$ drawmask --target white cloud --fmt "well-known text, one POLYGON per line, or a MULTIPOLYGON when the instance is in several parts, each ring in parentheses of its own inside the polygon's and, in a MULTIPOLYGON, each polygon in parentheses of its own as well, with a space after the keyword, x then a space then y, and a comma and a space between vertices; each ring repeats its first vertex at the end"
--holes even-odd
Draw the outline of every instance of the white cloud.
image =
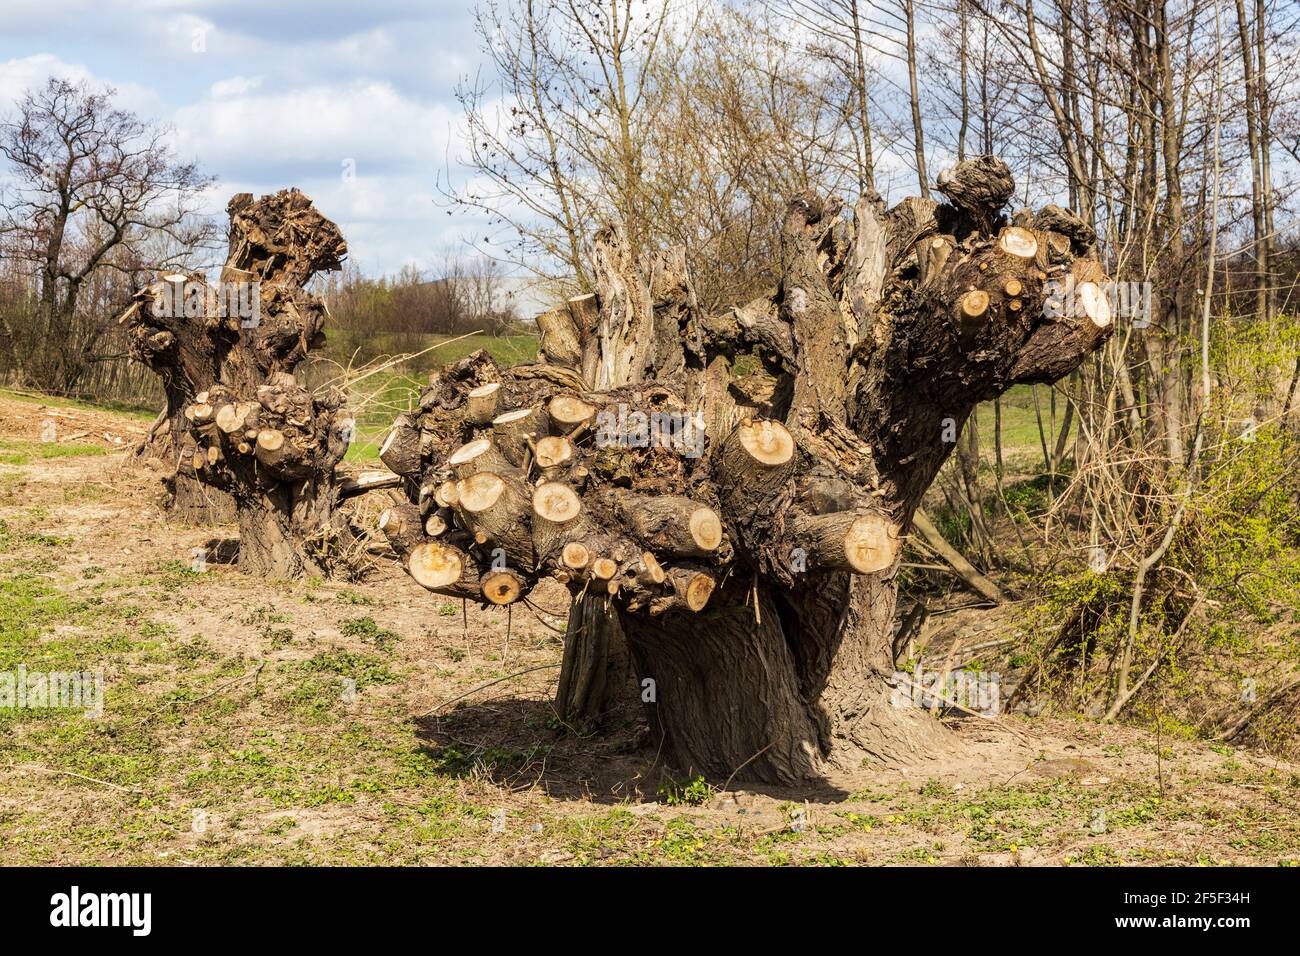
POLYGON ((451 94, 457 78, 473 71, 480 58, 467 3, 455 0, 278 0, 0 0, 0 116, 6 114, 23 91, 56 75, 118 88, 118 104, 146 118, 174 124, 176 153, 220 178, 203 205, 221 219, 230 196, 240 190, 259 194, 297 185, 343 228, 355 261, 368 270, 392 272, 410 261, 427 269, 445 248, 486 233, 486 223, 462 212, 450 217, 436 187, 448 170, 457 181, 467 173, 456 166, 460 112, 451 94), (343 161, 355 162, 355 180, 344 182, 343 161))
POLYGON ((146 86, 134 83, 110 82, 95 75, 83 65, 65 61, 52 54, 41 53, 0 63, 0 114, 8 115, 26 91, 44 86, 49 77, 58 77, 74 82, 86 81, 97 87, 112 86, 116 91, 115 100, 119 106, 146 117, 158 117, 164 110, 163 101, 156 91, 146 86))
POLYGON ((354 260, 367 271, 391 272, 410 262, 427 269, 444 247, 458 244, 468 223, 462 217, 448 217, 435 185, 451 143, 457 118, 443 105, 416 102, 384 83, 364 81, 336 87, 322 86, 271 93, 241 77, 222 82, 210 97, 176 112, 177 150, 184 156, 194 155, 224 178, 204 204, 213 215, 221 215, 230 196, 241 190, 260 194, 295 185, 311 196, 322 213, 340 224, 354 260))
POLYGON ((266 93, 251 87, 241 94, 232 86, 196 104, 179 109, 173 117, 178 129, 178 146, 184 153, 199 155, 210 165, 238 170, 281 164, 300 164, 306 172, 323 168, 339 169, 343 159, 354 159, 359 176, 375 175, 409 163, 427 164, 431 172, 445 156, 456 115, 442 104, 425 104, 403 96, 385 82, 365 80, 338 86, 317 86, 266 93))
POLYGON ((259 76, 255 77, 235 76, 228 79, 215 82, 210 88, 210 95, 215 99, 241 96, 254 90, 260 86, 263 78, 259 76))

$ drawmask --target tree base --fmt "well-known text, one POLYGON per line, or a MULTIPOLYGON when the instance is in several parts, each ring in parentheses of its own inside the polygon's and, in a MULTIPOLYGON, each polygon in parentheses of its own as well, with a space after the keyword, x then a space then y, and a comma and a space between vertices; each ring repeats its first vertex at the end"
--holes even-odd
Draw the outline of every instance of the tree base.
POLYGON ((554 704, 558 717, 571 727, 581 730, 599 726, 619 707, 623 697, 630 693, 630 665, 626 642, 617 611, 607 597, 587 594, 572 598, 565 635, 562 666, 554 704))
POLYGON ((239 567, 242 572, 272 579, 293 579, 311 576, 348 578, 354 570, 346 549, 355 539, 345 517, 334 509, 335 491, 332 483, 323 487, 309 481, 298 485, 274 485, 264 488, 241 488, 236 499, 240 532, 239 567))
POLYGON ((835 781, 861 767, 865 761, 899 768, 956 751, 955 737, 930 715, 912 706, 910 694, 896 694, 887 638, 893 603, 893 581, 871 577, 829 576, 818 589, 792 594, 762 585, 728 584, 701 614, 671 613, 659 619, 624 614, 623 624, 639 680, 653 699, 646 701, 653 732, 663 736, 679 770, 716 779, 787 785, 835 781))
MULTIPOLYGON (((237 516, 234 499, 226 490, 203 483, 193 471, 173 470, 162 479, 168 494, 167 515, 170 520, 187 525, 213 525, 233 523, 237 516)), ((138 464, 148 463, 152 467, 172 469, 176 466, 175 444, 168 409, 164 409, 152 425, 148 434, 133 450, 129 459, 138 464)))
POLYGON ((237 513, 233 497, 226 491, 203 483, 194 476, 176 472, 164 480, 171 497, 167 512, 169 519, 186 525, 213 525, 233 523, 236 519, 237 513))

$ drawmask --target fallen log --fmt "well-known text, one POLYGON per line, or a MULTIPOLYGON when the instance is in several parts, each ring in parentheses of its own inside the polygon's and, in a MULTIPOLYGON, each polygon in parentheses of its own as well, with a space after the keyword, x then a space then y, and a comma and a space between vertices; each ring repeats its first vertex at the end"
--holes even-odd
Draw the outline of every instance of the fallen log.
POLYGON ((401 487, 403 479, 400 475, 379 471, 364 472, 355 478, 345 479, 339 483, 338 496, 339 500, 343 500, 360 495, 373 490, 381 490, 401 487))

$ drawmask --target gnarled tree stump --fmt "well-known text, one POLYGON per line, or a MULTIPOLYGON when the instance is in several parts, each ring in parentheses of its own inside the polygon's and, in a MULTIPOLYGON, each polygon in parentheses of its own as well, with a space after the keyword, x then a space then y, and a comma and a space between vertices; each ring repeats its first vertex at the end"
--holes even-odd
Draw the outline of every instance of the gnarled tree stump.
POLYGON ((782 282, 772 295, 712 317, 700 314, 680 252, 632 263, 617 228, 598 234, 592 258, 599 291, 547 314, 540 324, 544 364, 506 369, 479 352, 439 373, 393 438, 390 464, 420 488, 409 516, 392 522, 391 540, 415 580, 436 592, 500 604, 522 599, 543 575, 563 581, 575 597, 562 693, 579 706, 605 683, 601 665, 616 620, 668 751, 682 770, 789 784, 857 767, 866 755, 896 760, 935 743, 939 726, 918 710, 891 707, 894 668, 889 643, 900 551, 913 514, 973 408, 1017 383, 1053 381, 1075 367, 1111 333, 1100 268, 1081 233, 1059 234, 1060 209, 1038 224, 1025 212, 1011 226, 1001 213, 1012 186, 1009 170, 994 157, 979 157, 942 177, 947 204, 913 198, 889 210, 874 194, 860 199, 847 219, 840 201, 807 195, 791 201, 781 228, 782 282), (778 380, 772 399, 760 408, 738 403, 725 385, 728 358, 755 349, 778 380), (1069 278, 1082 293, 1045 310, 1051 282, 1069 278), (600 628, 600 640, 578 644, 572 628, 600 628))
POLYGON ((303 287, 317 271, 338 269, 347 249, 338 228, 315 209, 308 197, 294 189, 257 199, 240 193, 229 202, 229 251, 219 287, 211 288, 198 276, 167 276, 140 292, 122 319, 129 329, 132 355, 162 376, 174 417, 173 430, 180 474, 232 496, 240 525, 240 567, 247 572, 279 578, 330 571, 342 558, 351 533, 336 508, 338 489, 334 471, 351 441, 353 424, 338 392, 311 393, 296 381, 292 372, 312 348, 323 343, 324 304, 303 287), (253 309, 228 309, 231 294, 253 309))

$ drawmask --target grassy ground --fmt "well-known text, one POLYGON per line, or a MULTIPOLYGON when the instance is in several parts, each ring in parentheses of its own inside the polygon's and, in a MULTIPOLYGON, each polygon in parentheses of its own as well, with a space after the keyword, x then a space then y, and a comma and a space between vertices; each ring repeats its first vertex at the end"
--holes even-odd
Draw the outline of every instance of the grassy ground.
POLYGON ((0 464, 18 466, 61 458, 103 455, 119 452, 132 440, 143 433, 147 424, 158 413, 142 409, 116 405, 100 406, 78 400, 60 399, 54 405, 48 397, 23 391, 0 388, 0 464))
MULTIPOLYGON (((636 722, 596 738, 567 732, 548 708, 559 661, 563 591, 544 591, 509 616, 435 599, 384 563, 354 583, 252 581, 216 559, 233 528, 169 528, 162 519, 157 478, 76 442, 47 455, 31 406, 0 395, 0 437, 20 460, 0 462, 0 671, 102 671, 104 713, 0 708, 0 863, 253 863, 758 864, 1294 864, 1300 860, 1300 768, 1242 751, 1153 738, 1129 728, 1023 717, 953 722, 970 756, 903 772, 867 765, 852 791, 716 790, 699 781, 673 781, 655 768, 656 744, 636 722), (484 683, 531 668, 539 669, 484 689, 484 683), (194 566, 194 548, 213 559, 194 566)), ((103 433, 143 427, 138 419, 58 406, 103 433)))
MULTIPOLYGON (((1042 459, 1042 441, 1035 404, 1034 390, 1029 385, 1016 385, 1003 395, 1001 401, 1001 425, 1004 456, 1029 455, 1041 467, 1042 459)), ((1063 423, 1064 407, 1063 401, 1058 395, 1055 419, 1053 423, 1050 390, 1040 386, 1037 390, 1037 399, 1042 417, 1042 427, 1049 449, 1053 449, 1063 423)), ((993 401, 980 404, 976 412, 982 448, 986 456, 991 459, 994 444, 995 410, 993 401)))
POLYGON ((0 463, 10 465, 26 465, 35 460, 42 461, 56 458, 108 454, 115 450, 112 446, 93 445, 86 443, 55 444, 43 442, 0 439, 0 463))
POLYGON ((150 409, 124 403, 106 402, 91 402, 62 398, 53 400, 47 395, 9 388, 0 388, 0 397, 16 411, 21 412, 24 408, 35 416, 52 407, 51 402, 56 401, 61 413, 85 412, 89 413, 112 412, 120 419, 150 422, 157 416, 157 409, 150 409))
MULTIPOLYGON (((380 371, 368 372, 364 369, 343 377, 355 383, 350 386, 352 406, 357 410, 357 435, 346 456, 349 462, 370 466, 378 463, 378 449, 395 416, 412 408, 420 392, 427 384, 430 371, 465 357, 480 349, 487 350, 501 365, 512 365, 535 360, 539 341, 532 335, 500 336, 475 335, 466 337, 444 336, 426 336, 408 346, 414 352, 429 351, 380 371)), ((347 365, 347 357, 335 354, 313 372, 313 378, 331 378, 339 375, 338 367, 347 365)), ((388 360, 372 362, 372 367, 386 365, 388 360)))

